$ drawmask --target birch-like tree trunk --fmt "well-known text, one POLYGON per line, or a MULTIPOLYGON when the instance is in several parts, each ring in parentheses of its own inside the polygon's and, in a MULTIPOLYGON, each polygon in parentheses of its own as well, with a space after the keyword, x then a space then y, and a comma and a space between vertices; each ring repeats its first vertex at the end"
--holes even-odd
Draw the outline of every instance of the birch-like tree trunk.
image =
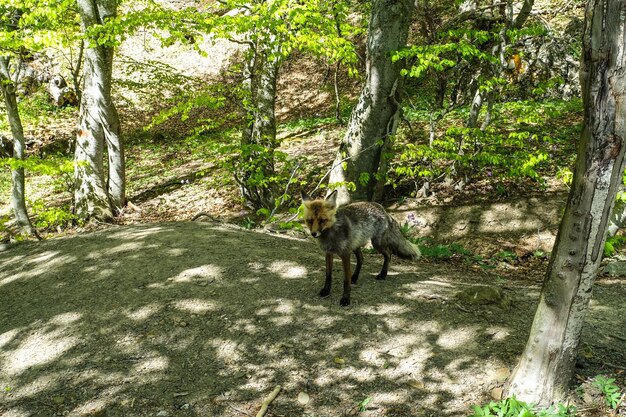
POLYGON ((400 73, 402 62, 392 62, 391 53, 406 46, 408 31, 415 5, 413 0, 373 0, 367 40, 366 61, 366 80, 361 92, 358 102, 351 115, 347 130, 337 153, 329 180, 329 185, 338 184, 338 202, 342 204, 353 200, 372 200, 376 193, 380 194, 382 186, 377 184, 377 176, 385 174, 384 169, 383 153, 390 143, 390 137, 394 135, 399 121, 402 84, 400 73), (351 194, 346 185, 351 182, 357 187, 351 194))
MULTIPOLYGON (((19 112, 16 94, 16 82, 11 78, 10 62, 10 58, 3 55, 0 59, 0 87, 3 93, 8 120, 13 138, 13 158, 17 160, 24 160, 25 154, 25 146, 23 128, 19 112)), ((25 171, 23 167, 12 168, 12 205, 17 224, 23 234, 39 237, 31 223, 27 211, 25 199, 25 171)))
MULTIPOLYGON (((76 181, 75 196, 76 212, 79 218, 86 219, 93 218, 107 221, 125 205, 125 167, 123 146, 120 136, 120 128, 118 114, 111 97, 113 54, 113 47, 98 45, 92 41, 85 47, 84 80, 84 87, 81 99, 75 158, 75 177, 76 181), (104 155, 105 145, 108 157, 108 171, 104 169, 104 155)), ((107 17, 115 17, 117 0, 77 0, 83 31, 94 25, 102 24, 107 17)))
POLYGON ((563 399, 566 395, 572 376, 583 323, 605 243, 607 227, 624 169, 626 128, 626 3, 622 1, 604 0, 588 0, 583 43, 583 62, 581 74, 584 108, 584 128, 581 138, 571 191, 557 237, 528 341, 519 363, 510 377, 508 392, 523 400, 544 405, 563 399))
POLYGON ((248 51, 244 77, 244 90, 249 98, 245 106, 247 122, 242 131, 242 158, 239 162, 239 168, 236 178, 246 205, 256 209, 264 207, 270 209, 274 208, 274 201, 276 194, 275 186, 270 180, 275 174, 274 152, 278 146, 276 138, 276 120, 275 115, 276 85, 281 62, 280 45, 271 35, 267 46, 259 42, 248 51))

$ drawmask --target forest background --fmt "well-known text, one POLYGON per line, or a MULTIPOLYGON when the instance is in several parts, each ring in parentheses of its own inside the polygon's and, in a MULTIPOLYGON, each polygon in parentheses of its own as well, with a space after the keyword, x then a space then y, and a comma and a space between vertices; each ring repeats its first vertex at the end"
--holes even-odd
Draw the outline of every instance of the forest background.
MULTIPOLYGON (((24 161, 16 157, 10 121, 0 121, 6 167, 0 175, 3 241, 16 241, 25 232, 11 212, 12 171, 26 169, 25 202, 35 235, 47 238, 122 225, 192 220, 200 214, 212 222, 235 224, 245 229, 260 228, 293 236, 303 236, 297 217, 300 191, 323 195, 329 183, 380 201, 394 213, 408 235, 421 246, 427 263, 423 272, 445 268, 473 271, 477 277, 536 285, 544 273, 569 186, 582 126, 582 105, 579 79, 584 3, 552 1, 530 3, 420 2, 409 24, 407 45, 393 53, 391 63, 401 63, 401 83, 391 87, 398 110, 376 124, 385 128, 385 144, 376 141, 358 152, 380 149, 373 169, 351 169, 344 144, 349 136, 366 74, 366 55, 370 5, 359 2, 282 2, 123 3, 90 33, 73 2, 22 4, 24 17, 34 10, 31 28, 17 36, 6 18, 2 44, 13 53, 5 63, 7 81, 12 79, 24 131, 24 161), (113 51, 110 82, 123 145, 123 192, 112 190, 115 148, 107 138, 100 151, 100 168, 85 173, 99 172, 105 189, 104 208, 95 209, 76 173, 92 162, 81 162, 76 149, 82 138, 86 110, 77 106, 86 90, 84 66, 86 41, 113 51), (334 181, 332 171, 340 165, 358 175, 334 181)), ((458 413, 485 394, 497 397, 506 364, 489 368, 490 380, 464 397, 453 389, 442 389, 446 413, 458 413)), ((427 389, 424 381, 403 375, 401 384, 415 392, 367 411, 369 393, 356 402, 361 413, 410 415, 411 400, 427 389)), ((581 384, 605 370, 623 384, 620 351, 599 351, 582 355, 595 365, 579 375, 581 384)), ((217 402, 214 410, 253 409, 253 390, 241 388, 230 406, 217 402)), ((70 410, 88 397, 47 394, 44 405, 70 410)), ((509 308, 512 299, 497 288, 495 297, 472 309, 509 308)), ((616 255, 623 241, 615 228, 605 248, 606 257, 616 255)), ((354 412, 354 396, 341 400, 344 413, 354 412)), ((152 407, 179 407, 178 400, 166 406, 138 394, 152 407)), ((300 405, 291 399, 281 405, 293 413, 300 405)), ((5 2, 2 16, 16 7, 12 2, 5 2)), ((216 397, 229 391, 221 386, 212 390, 216 397)), ((428 402, 433 413, 441 398, 428 402)), ((333 366, 342 367, 344 359, 337 356, 333 366)), ((321 410, 334 407, 318 399, 321 410)), ((617 309, 609 323, 620 322, 617 309)), ((276 257, 289 260, 289 250, 276 257)), ((469 314, 461 303, 455 311, 469 314)), ((181 326, 178 317, 167 326, 181 326)), ((593 410, 607 406, 593 403, 593 410)))

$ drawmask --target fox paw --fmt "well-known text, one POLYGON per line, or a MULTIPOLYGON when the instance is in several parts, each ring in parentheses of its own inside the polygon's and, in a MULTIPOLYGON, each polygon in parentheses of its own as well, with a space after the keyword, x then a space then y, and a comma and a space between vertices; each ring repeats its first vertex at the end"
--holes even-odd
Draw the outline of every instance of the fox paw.
POLYGON ((385 280, 387 275, 386 271, 385 273, 382 272, 380 273, 376 276, 377 281, 378 280, 385 280))
POLYGON ((340 305, 345 307, 350 305, 350 298, 346 297, 342 297, 340 301, 340 305))
POLYGON ((328 297, 330 294, 330 289, 324 288, 322 288, 319 293, 319 296, 323 298, 328 297))
POLYGON ((351 283, 353 284, 357 284, 358 276, 355 277, 354 275, 351 279, 351 283))

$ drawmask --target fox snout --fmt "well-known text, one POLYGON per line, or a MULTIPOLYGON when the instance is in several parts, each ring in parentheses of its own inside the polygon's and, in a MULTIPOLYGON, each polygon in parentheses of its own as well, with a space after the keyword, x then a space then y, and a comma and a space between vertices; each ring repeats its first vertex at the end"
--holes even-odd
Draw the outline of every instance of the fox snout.
POLYGON ((317 238, 321 235, 321 233, 316 231, 312 231, 310 232, 312 237, 317 238))

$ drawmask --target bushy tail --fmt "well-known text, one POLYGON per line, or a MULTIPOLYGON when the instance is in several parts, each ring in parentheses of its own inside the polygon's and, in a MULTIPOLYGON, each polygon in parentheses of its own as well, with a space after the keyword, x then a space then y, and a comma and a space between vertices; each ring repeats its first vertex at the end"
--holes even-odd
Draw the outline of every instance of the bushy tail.
POLYGON ((401 258, 411 260, 416 260, 420 258, 421 254, 419 248, 414 244, 408 241, 403 235, 399 225, 394 219, 390 219, 391 224, 385 234, 385 239, 393 254, 401 258))

